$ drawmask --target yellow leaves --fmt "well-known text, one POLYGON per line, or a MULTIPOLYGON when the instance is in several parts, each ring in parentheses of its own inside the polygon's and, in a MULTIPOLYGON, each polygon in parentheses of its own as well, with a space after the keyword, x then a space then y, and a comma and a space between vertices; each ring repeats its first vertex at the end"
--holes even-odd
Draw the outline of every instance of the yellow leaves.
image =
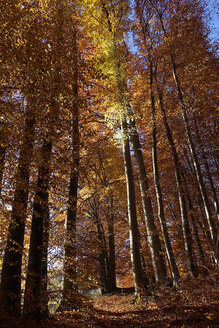
POLYGON ((206 314, 206 318, 210 320, 213 320, 213 317, 211 313, 207 315, 206 314))

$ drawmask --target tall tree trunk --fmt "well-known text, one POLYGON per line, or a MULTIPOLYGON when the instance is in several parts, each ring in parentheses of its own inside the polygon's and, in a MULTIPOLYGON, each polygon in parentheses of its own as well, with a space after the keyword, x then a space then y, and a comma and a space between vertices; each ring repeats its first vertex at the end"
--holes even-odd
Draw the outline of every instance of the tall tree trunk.
POLYGON ((129 226, 130 246, 130 250, 132 263, 132 267, 134 279, 135 287, 135 293, 138 294, 142 290, 146 289, 146 285, 145 276, 142 267, 140 249, 140 245, 138 225, 136 209, 136 201, 134 180, 133 171, 130 152, 129 139, 126 119, 124 113, 121 118, 122 139, 123 149, 124 162, 126 178, 127 193, 128 211, 129 226))
POLYGON ((7 138, 5 131, 5 129, 4 118, 3 120, 0 116, 0 193, 1 195, 2 186, 2 182, 4 170, 5 164, 5 158, 6 150, 8 145, 7 138))
POLYGON ((217 228, 213 219, 211 212, 210 205, 207 193, 203 179, 198 158, 196 152, 189 123, 186 106, 184 100, 182 91, 179 79, 177 73, 175 61, 173 54, 171 53, 171 57, 172 71, 175 83, 177 90, 179 101, 181 108, 182 115, 184 122, 188 142, 192 160, 193 162, 199 187, 201 194, 206 216, 208 223, 216 258, 218 261, 218 243, 217 228))
MULTIPOLYGON (((213 219, 211 212, 210 205, 206 190, 201 172, 200 166, 193 141, 187 113, 187 109, 184 100, 183 94, 178 76, 176 66, 175 59, 173 54, 170 48, 170 57, 172 69, 172 73, 177 91, 179 102, 183 119, 189 147, 193 163, 195 170, 196 176, 201 194, 207 220, 210 232, 212 244, 215 253, 216 261, 218 261, 218 245, 217 228, 213 219)), ((162 15, 157 9, 156 10, 159 17, 163 33, 165 38, 168 38, 168 36, 164 26, 162 15)))
POLYGON ((65 308, 74 308, 74 302, 76 302, 78 288, 76 278, 76 232, 77 204, 78 181, 79 175, 79 156, 80 146, 79 123, 78 124, 79 116, 79 106, 78 83, 78 56, 77 49, 76 30, 74 27, 73 34, 73 41, 72 39, 73 46, 72 50, 73 62, 73 97, 71 113, 72 112, 71 136, 72 158, 69 188, 68 204, 66 222, 65 239, 64 249, 65 251, 64 266, 63 301, 63 306, 65 303, 65 308))
MULTIPOLYGON (((136 295, 143 290, 147 290, 147 284, 145 280, 145 274, 143 271, 141 262, 140 245, 138 225, 136 209, 136 203, 135 188, 133 172, 130 150, 129 139, 129 134, 127 126, 126 116, 127 112, 127 105, 124 86, 124 82, 121 74, 120 59, 116 39, 114 34, 113 36, 113 47, 114 61, 115 75, 117 84, 118 94, 118 98, 120 106, 120 122, 122 134, 123 155, 126 179, 127 194, 128 210, 129 228, 130 244, 130 250, 132 265, 133 274, 135 286, 135 291, 136 295)), ((112 33, 112 29, 107 8, 102 1, 102 7, 106 14, 109 32, 112 33)))
POLYGON ((162 94, 158 84, 158 82, 156 78, 157 90, 159 99, 160 107, 166 132, 170 147, 173 161, 176 181, 180 209, 182 226, 183 235, 184 239, 184 243, 187 261, 188 271, 195 277, 197 276, 196 268, 194 258, 191 235, 187 213, 186 205, 183 188, 180 173, 180 165, 177 154, 175 145, 169 125, 167 120, 166 113, 164 107, 162 94))
POLYGON ((110 292, 109 291, 109 284, 108 280, 109 270, 109 262, 107 250, 106 240, 104 230, 100 219, 95 206, 94 212, 97 228, 97 232, 98 238, 100 245, 99 255, 100 273, 101 286, 102 294, 110 292))
POLYGON ((106 250, 104 249, 103 236, 101 232, 101 229, 99 224, 97 224, 97 235, 99 242, 99 256, 98 256, 100 272, 100 277, 101 293, 102 295, 108 292, 107 279, 106 259, 105 254, 106 256, 106 250))
POLYGON ((89 201, 92 212, 86 211, 91 218, 94 219, 95 223, 97 227, 97 237, 99 242, 98 247, 99 254, 98 257, 100 273, 100 278, 101 290, 102 294, 109 292, 108 276, 109 268, 109 259, 107 250, 107 246, 104 229, 101 220, 99 216, 97 202, 94 197, 93 199, 89 201))
POLYGON ((148 242, 152 258, 152 262, 154 270, 156 282, 159 283, 166 281, 167 275, 166 267, 162 251, 161 246, 154 219, 153 211, 152 206, 151 199, 149 193, 149 188, 146 170, 145 168, 142 151, 136 126, 135 121, 132 116, 130 120, 130 125, 131 129, 130 136, 133 148, 134 154, 135 159, 137 164, 140 188, 146 228, 147 230, 148 242))
POLYGON ((184 182, 186 194, 188 201, 188 203, 190 214, 192 226, 194 233, 199 254, 200 259, 202 263, 202 269, 203 273, 206 272, 206 268, 205 270, 206 265, 205 260, 204 253, 199 236, 198 229, 197 230, 196 220, 193 213, 193 208, 192 201, 188 187, 185 175, 182 169, 182 177, 184 182))
POLYGON ((49 212, 48 193, 47 191, 45 202, 46 209, 45 210, 46 212, 43 231, 43 241, 42 262, 42 283, 41 294, 42 312, 42 316, 46 318, 49 314, 48 301, 49 303, 48 288, 48 256, 49 236, 50 215, 49 212))
POLYGON ((13 202, 11 218, 8 230, 8 234, 6 247, 3 261, 0 292, 0 306, 1 310, 9 313, 13 313, 13 315, 20 315, 21 311, 21 271, 24 235, 26 216, 29 188, 29 174, 33 148, 34 134, 35 114, 31 107, 27 105, 25 125, 24 127, 23 138, 19 156, 19 160, 16 177, 16 185, 13 202))
MULTIPOLYGON (((212 245, 212 241, 210 232, 208 226, 207 218, 206 217, 204 208, 200 191, 198 184, 197 183, 196 190, 197 188, 196 193, 197 197, 196 198, 196 202, 198 205, 200 214, 201 222, 200 221, 200 220, 197 221, 204 235, 204 236, 210 247, 211 251, 213 250, 212 245)), ((193 176, 195 176, 195 171, 194 166, 192 161, 190 160, 189 155, 185 148, 184 149, 184 154, 183 154, 186 159, 188 165, 191 173, 192 173, 193 176)), ((215 258, 213 254, 212 256, 215 258)))
POLYGON ((160 183, 158 166, 157 155, 157 132, 155 111, 156 111, 155 105, 155 101, 153 89, 153 71, 152 64, 150 64, 150 74, 149 78, 150 92, 150 97, 152 113, 152 144, 153 142, 152 151, 152 157, 153 167, 154 181, 157 200, 158 210, 158 215, 163 235, 168 262, 170 267, 171 275, 173 279, 173 283, 176 284, 180 276, 176 263, 170 240, 165 218, 162 193, 160 183))
POLYGON ((108 238, 109 252, 108 256, 109 264, 108 281, 109 291, 111 292, 116 290, 117 289, 116 284, 116 271, 115 252, 115 245, 114 226, 114 222, 113 203, 113 197, 111 194, 106 200, 107 214, 108 234, 108 238))
POLYGON ((207 157, 205 153, 204 149, 199 132, 197 125, 197 122, 195 122, 195 133, 198 139, 199 147, 199 148, 201 151, 202 158, 204 161, 204 163, 208 179, 211 189, 214 201, 214 203, 216 214, 219 218, 219 204, 217 196, 217 194, 212 177, 209 166, 207 157))
POLYGON ((0 195, 1 193, 2 187, 2 183, 4 168, 5 161, 6 147, 0 145, 0 195))
MULTIPOLYGON (((135 122, 132 111, 129 105, 129 110, 131 133, 131 140, 133 148, 135 158, 138 168, 138 172, 141 194, 144 214, 147 232, 149 246, 152 258, 152 262, 154 270, 156 283, 161 283, 167 281, 167 272, 164 257, 162 253, 162 250, 158 233, 156 228, 151 200, 149 190, 148 180, 143 158, 142 149, 139 138, 135 122)), ((141 19, 140 19, 142 26, 143 35, 146 43, 146 34, 145 25, 141 19)))
POLYGON ((50 176, 49 172, 50 166, 50 162, 52 147, 51 134, 44 139, 44 141, 41 152, 41 161, 38 173, 38 178, 35 196, 34 199, 31 232, 29 254, 28 265, 25 289, 24 302, 24 314, 25 318, 30 317, 36 321, 39 321, 42 317, 42 278, 42 269, 43 247, 43 233, 44 229, 45 221, 48 215, 48 208, 47 210, 48 198, 49 180, 50 176))

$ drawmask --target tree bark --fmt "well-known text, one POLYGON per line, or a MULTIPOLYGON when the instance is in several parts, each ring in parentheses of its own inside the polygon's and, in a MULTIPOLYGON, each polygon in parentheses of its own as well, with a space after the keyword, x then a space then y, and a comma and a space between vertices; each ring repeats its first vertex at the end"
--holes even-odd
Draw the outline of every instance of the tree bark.
POLYGON ((11 219, 8 230, 8 237, 3 261, 0 292, 0 300, 1 310, 11 314, 20 316, 21 312, 21 271, 24 235, 29 188, 29 174, 33 148, 34 134, 35 114, 31 107, 27 107, 26 113, 26 117, 23 135, 23 139, 19 156, 19 161, 16 176, 16 185, 12 209, 11 219))
POLYGON ((107 214, 108 234, 108 243, 109 247, 108 256, 109 265, 108 280, 108 286, 109 292, 115 291, 117 289, 116 284, 116 271, 115 252, 115 245, 114 226, 114 222, 113 203, 113 197, 111 194, 106 200, 107 214))
POLYGON ((130 244, 130 250, 132 263, 132 267, 134 279, 135 287, 135 293, 137 294, 143 290, 147 288, 145 278, 142 267, 140 249, 139 233, 138 226, 136 208, 136 204, 135 189, 133 172, 130 151, 129 140, 129 136, 128 132, 126 119, 123 114, 121 120, 122 138, 123 150, 124 162, 126 178, 127 194, 128 210, 129 228, 130 244))
MULTIPOLYGON (((193 163, 195 170, 196 176, 201 194, 207 220, 211 236, 212 246, 214 250, 216 260, 218 263, 218 243, 217 228, 213 219, 211 212, 210 205, 206 190, 201 172, 200 166, 193 141, 190 127, 187 113, 187 109, 185 103, 182 90, 178 76, 176 66, 175 59, 170 46, 169 52, 170 50, 170 58, 172 69, 172 73, 176 88, 180 106, 185 128, 188 143, 193 163)), ((164 25, 162 13, 159 12, 157 8, 154 7, 158 15, 163 33, 166 40, 168 36, 164 25)))
POLYGON ((45 221, 48 215, 47 205, 48 199, 48 194, 50 174, 49 172, 50 166, 50 162, 52 147, 51 134, 44 139, 44 141, 41 152, 41 161, 38 173, 38 178, 35 197, 34 198, 31 232, 29 254, 28 265, 25 289, 24 302, 24 309, 23 309, 25 318, 29 317, 39 322, 42 318, 42 307, 43 309, 42 300, 42 273, 43 243, 43 236, 45 221))
POLYGON ((218 217, 219 219, 219 204, 217 196, 217 194, 212 177, 212 175, 210 171, 210 167, 209 166, 207 157, 205 153, 203 145, 201 139, 198 129, 197 124, 197 122, 195 122, 195 132, 198 139, 199 147, 201 150, 201 154, 204 161, 204 163, 208 179, 211 189, 214 201, 214 203, 216 214, 218 217))
POLYGON ((48 256, 49 236, 49 230, 50 220, 49 207, 48 198, 49 196, 47 191, 46 195, 45 204, 46 208, 45 211, 45 216, 43 232, 43 241, 42 262, 42 283, 41 294, 42 312, 42 316, 46 318, 49 314, 49 309, 48 304, 49 300, 48 289, 48 256))
POLYGON ((175 83, 177 90, 179 102, 181 107, 181 111, 184 122, 187 138, 192 159, 195 170, 196 175, 204 206, 206 216, 208 223, 215 254, 216 260, 218 260, 218 241, 217 228, 213 219, 211 212, 210 205, 202 175, 198 158, 196 152, 192 137, 191 131, 188 118, 186 106, 185 104, 181 87, 177 73, 175 61, 173 54, 171 53, 171 57, 172 71, 175 83))
POLYGON ((73 96, 71 112, 72 112, 71 135, 72 159, 70 177, 69 189, 68 204, 66 222, 65 239, 64 248, 65 252, 64 265, 64 272, 63 295, 62 305, 65 309, 74 308, 76 301, 78 290, 77 282, 76 263, 76 230, 77 208, 77 195, 78 189, 80 145, 79 122, 78 124, 79 116, 79 106, 78 83, 78 58, 77 47, 76 30, 74 27, 73 32, 72 46, 73 66, 73 81, 72 79, 73 87, 73 96))
MULTIPOLYGON (((122 142, 124 163, 126 179, 127 194, 128 210, 129 228, 130 244, 130 250, 132 265, 133 274, 135 286, 135 293, 136 295, 142 291, 147 289, 147 284, 145 280, 145 274, 143 271, 141 261, 139 234, 137 217, 136 208, 136 203, 135 188, 133 172, 130 150, 129 139, 129 135, 126 118, 127 112, 127 103, 125 94, 124 83, 121 73, 120 61, 119 54, 117 47, 117 43, 114 34, 113 37, 113 47, 115 74, 117 84, 119 105, 120 105, 120 121, 122 136, 122 142)), ((109 18, 109 14, 104 4, 103 3, 103 8, 106 14, 108 25, 109 32, 112 33, 111 24, 109 18)))
POLYGON ((1 195, 2 187, 2 182, 4 170, 5 164, 5 157, 8 144, 7 137, 5 130, 6 129, 4 121, 4 117, 3 120, 0 116, 0 193, 1 195))
POLYGON ((109 275, 109 260, 107 250, 106 240, 104 230, 100 219, 95 208, 95 217, 97 228, 97 232, 98 238, 100 245, 99 255, 100 273, 100 277, 102 294, 110 292, 109 291, 109 283, 108 279, 109 275))
POLYGON ((202 263, 202 269, 203 273, 206 272, 206 264, 205 260, 204 253, 199 236, 195 218, 193 212, 193 207, 191 198, 188 187, 185 175, 182 169, 182 176, 184 183, 187 197, 191 220, 192 226, 194 233, 199 254, 200 259, 202 263))
POLYGON ((5 161, 6 147, 0 145, 0 195, 1 193, 2 187, 2 183, 4 168, 5 161))
POLYGON ((155 278, 157 283, 161 283, 165 281, 167 277, 166 265, 163 257, 162 252, 161 246, 154 219, 153 211, 150 197, 149 192, 149 187, 147 178, 147 174, 145 169, 142 151, 136 126, 134 118, 131 118, 130 123, 131 130, 130 135, 134 153, 134 156, 137 164, 140 188, 141 192, 142 202, 145 220, 147 232, 147 237, 152 258, 153 268, 154 268, 155 278))
POLYGON ((186 205, 183 188, 180 173, 180 165, 177 154, 175 145, 169 125, 167 120, 166 113, 164 107, 162 94, 158 84, 158 82, 156 78, 157 90, 159 99, 160 107, 166 132, 170 147, 172 157, 173 161, 176 181, 180 209, 182 226, 183 235, 184 239, 184 243, 187 261, 187 265, 188 269, 192 276, 196 277, 197 275, 192 244, 191 233, 187 213, 186 205))
POLYGON ((174 255, 167 228, 164 211, 163 200, 161 188, 160 183, 159 173, 157 157, 157 132, 155 110, 156 112, 155 104, 155 100, 153 90, 153 71, 152 64, 150 64, 150 74, 149 78, 150 92, 150 97, 152 113, 152 144, 153 142, 152 151, 152 157, 153 167, 154 181, 157 200, 158 210, 158 215, 161 226, 162 231, 165 245, 166 252, 171 273, 174 285, 176 285, 180 275, 176 264, 174 255))

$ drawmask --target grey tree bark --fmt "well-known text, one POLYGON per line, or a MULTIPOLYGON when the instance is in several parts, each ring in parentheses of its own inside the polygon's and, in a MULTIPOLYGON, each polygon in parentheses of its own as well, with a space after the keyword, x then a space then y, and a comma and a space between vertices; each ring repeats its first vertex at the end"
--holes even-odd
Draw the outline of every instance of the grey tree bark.
POLYGON ((195 237, 200 259, 202 264, 202 272, 205 273, 206 273, 206 265, 204 253, 199 236, 198 229, 197 230, 196 220, 193 213, 193 206, 192 201, 189 190, 185 175, 182 169, 182 177, 184 182, 186 194, 188 202, 188 205, 190 213, 191 222, 195 237))
POLYGON ((156 114, 155 99, 153 89, 153 73, 152 62, 150 65, 149 83, 150 87, 150 96, 152 116, 152 157, 153 167, 154 181, 157 200, 158 211, 158 215, 161 226, 162 231, 165 245, 166 252, 171 273, 174 286, 180 277, 180 276, 175 260, 174 254, 172 248, 166 223, 164 211, 163 200, 161 188, 160 183, 159 173, 157 157, 157 135, 156 118, 156 114))
POLYGON ((201 194, 207 220, 215 253, 216 258, 218 261, 218 241, 217 228, 212 215, 209 201, 203 178, 201 171, 200 164, 197 155, 192 137, 191 131, 188 118, 186 105, 185 104, 181 87, 179 79, 177 73, 175 61, 173 54, 171 54, 172 71, 177 90, 179 101, 181 107, 181 111, 184 122, 188 143, 196 174, 196 176, 201 194))
POLYGON ((191 236, 191 232, 190 230, 187 212, 186 204, 183 187, 181 179, 180 170, 180 165, 177 154, 175 145, 170 128, 168 123, 164 106, 162 93, 159 86, 156 76, 155 77, 156 79, 157 89, 159 100, 160 107, 166 132, 170 147, 172 157, 173 161, 176 181, 180 210, 181 218, 184 241, 185 250, 187 259, 187 264, 189 272, 195 277, 197 276, 196 268, 194 259, 194 255, 191 236))
POLYGON ((65 249, 64 266, 64 275, 63 294, 62 307, 64 306, 65 309, 74 308, 77 298, 78 288, 77 284, 76 261, 76 231, 77 209, 77 199, 79 171, 80 143, 79 122, 79 106, 78 83, 78 63, 77 40, 77 32, 75 27, 73 31, 72 42, 73 79, 72 81, 73 87, 72 102, 72 106, 71 110, 72 114, 71 133, 71 143, 72 153, 71 160, 72 158, 70 177, 69 190, 67 214, 66 221, 65 236, 64 251, 65 249))
POLYGON ((26 117, 21 148, 20 147, 19 161, 16 176, 16 186, 15 190, 10 223, 8 230, 8 234, 6 247, 3 261, 0 292, 0 300, 1 310, 19 316, 21 313, 21 273, 22 259, 26 214, 29 190, 29 181, 30 167, 33 149, 34 135, 35 114, 29 103, 26 110, 26 117))
POLYGON ((48 284, 48 257, 49 237, 50 216, 49 209, 49 196, 47 191, 46 195, 45 202, 46 209, 45 207, 45 217, 43 231, 43 239, 42 260, 42 269, 41 267, 42 273, 42 281, 41 294, 42 314, 43 317, 48 317, 49 313, 49 309, 48 302, 49 304, 48 284))
POLYGON ((147 288, 145 279, 145 275, 143 272, 141 260, 140 247, 139 234, 137 217, 136 208, 136 204, 135 189, 133 173, 131 158, 130 151, 129 140, 129 136, 126 119, 124 115, 121 118, 122 140, 125 171, 126 177, 127 194, 128 210, 129 227, 130 245, 130 250, 135 287, 135 293, 137 294, 143 290, 147 288))
POLYGON ((25 319, 29 317, 35 321, 40 321, 43 315, 42 292, 42 263, 44 246, 43 248, 43 237, 45 222, 48 215, 48 196, 50 173, 50 162, 52 147, 51 135, 48 135, 45 139, 41 151, 41 161, 38 173, 38 177, 36 191, 34 199, 31 232, 29 252, 28 265, 26 280, 24 299, 24 305, 23 310, 25 319))
POLYGON ((2 183, 4 168, 5 161, 6 147, 0 145, 0 195, 1 193, 2 187, 2 183))
POLYGON ((106 197, 106 213, 107 217, 108 233, 108 246, 109 244, 108 259, 109 264, 108 273, 108 289, 111 293, 117 289, 116 284, 116 271, 115 250, 115 244, 114 225, 114 221, 113 200, 113 196, 111 193, 110 195, 106 197))
POLYGON ((104 12, 108 31, 112 38, 112 48, 114 63, 115 75, 117 86, 118 100, 120 108, 119 107, 120 118, 121 134, 125 172, 126 178, 127 195, 128 211, 129 227, 130 245, 130 251, 132 264, 132 268, 135 286, 135 291, 136 295, 143 290, 147 289, 147 285, 145 280, 145 276, 142 268, 140 250, 139 234, 136 207, 135 187, 134 180, 132 164, 130 150, 129 139, 129 135, 128 131, 126 118, 127 112, 127 105, 124 86, 124 82, 122 78, 120 59, 119 55, 118 46, 115 33, 113 31, 109 13, 104 1, 101 1, 103 12, 104 12))

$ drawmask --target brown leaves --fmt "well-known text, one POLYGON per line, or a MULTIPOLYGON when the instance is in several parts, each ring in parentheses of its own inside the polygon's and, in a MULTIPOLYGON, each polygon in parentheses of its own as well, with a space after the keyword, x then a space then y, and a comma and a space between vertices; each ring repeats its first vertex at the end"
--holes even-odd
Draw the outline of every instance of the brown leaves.
POLYGON ((131 304, 133 299, 134 295, 116 295, 97 297, 92 298, 93 306, 87 311, 80 309, 79 311, 58 313, 53 317, 53 327, 88 327, 92 328, 97 327, 133 327, 138 328, 153 327, 190 327, 195 328, 200 327, 217 327, 218 318, 217 307, 218 303, 214 277, 210 277, 206 279, 182 281, 180 287, 174 290, 169 288, 162 288, 149 300, 140 304, 131 304))

